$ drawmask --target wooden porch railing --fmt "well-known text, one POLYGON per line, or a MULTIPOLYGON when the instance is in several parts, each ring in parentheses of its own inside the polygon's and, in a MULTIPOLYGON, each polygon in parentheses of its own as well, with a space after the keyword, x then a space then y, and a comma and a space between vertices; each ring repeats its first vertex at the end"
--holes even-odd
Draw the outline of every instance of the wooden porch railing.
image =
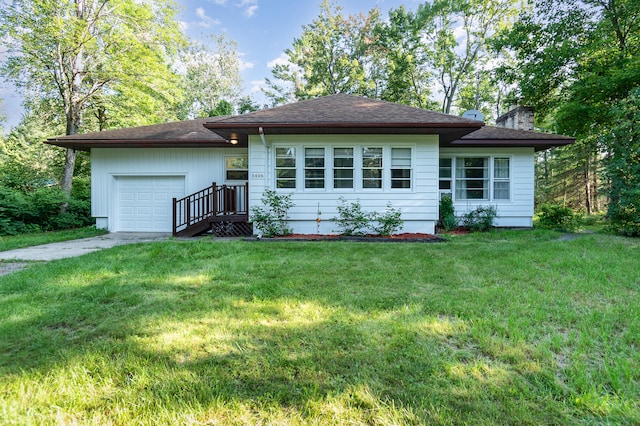
POLYGON ((225 185, 219 186, 214 182, 211 186, 181 199, 173 198, 173 234, 176 235, 181 231, 191 226, 200 224, 215 216, 246 216, 248 220, 248 185, 225 185))

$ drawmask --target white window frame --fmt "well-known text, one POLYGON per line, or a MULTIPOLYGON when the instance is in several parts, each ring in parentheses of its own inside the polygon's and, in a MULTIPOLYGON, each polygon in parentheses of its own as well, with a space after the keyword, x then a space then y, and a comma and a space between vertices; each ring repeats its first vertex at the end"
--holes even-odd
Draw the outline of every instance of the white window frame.
POLYGON ((385 166, 387 162, 385 160, 385 150, 383 146, 371 145, 365 144, 360 146, 359 153, 360 151, 360 168, 360 186, 363 191, 383 191, 385 188, 385 166), (380 167, 365 167, 365 158, 370 158, 365 156, 365 149, 380 150, 380 167), (375 178, 365 177, 366 171, 369 170, 380 170, 380 178, 375 178), (380 185, 379 187, 365 187, 365 180, 379 181, 380 185))
POLYGON ((224 158, 224 172, 225 182, 244 182, 248 181, 249 173, 248 159, 248 155, 226 155, 224 158), (246 161, 247 167, 245 168, 228 168, 228 159, 243 159, 246 161), (229 171, 242 171, 246 172, 246 179, 231 179, 227 176, 229 171))
POLYGON ((401 190, 409 191, 413 189, 413 166, 414 162, 413 157, 413 150, 411 147, 401 146, 392 146, 390 149, 390 156, 389 182, 390 190, 395 191, 401 190), (409 157, 394 157, 394 150, 409 150, 409 157), (394 177, 393 174, 394 170, 408 170, 409 177, 394 177), (408 182, 408 187, 398 187, 394 188, 394 182, 408 182), (396 164, 394 166, 394 162, 399 160, 408 160, 409 164, 408 165, 396 164))
POLYGON ((453 197, 454 179, 455 159, 452 157, 446 156, 448 157, 440 157, 438 164, 438 188, 440 195, 441 199, 443 195, 447 194, 453 197), (444 177, 441 175, 441 171, 443 168, 440 162, 443 160, 449 160, 449 177, 444 177), (440 188, 440 181, 445 181, 449 182, 449 188, 440 188))
MULTIPOLYGON (((272 185, 278 191, 313 192, 325 192, 329 191, 342 192, 413 192, 415 187, 415 146, 405 144, 397 146, 389 144, 358 142, 352 144, 339 142, 321 145, 317 143, 301 143, 273 144, 270 156, 273 165, 271 170, 273 174, 272 185), (306 149, 324 149, 324 188, 307 188, 307 171, 314 167, 307 167, 306 149), (335 158, 349 158, 347 157, 335 157, 335 149, 347 149, 352 151, 352 167, 336 167, 335 158), (352 188, 340 188, 336 186, 336 174, 337 170, 352 170, 352 188), (366 149, 372 149, 380 153, 381 162, 379 167, 365 167, 365 160, 364 153, 366 149), (409 170, 404 181, 408 182, 408 188, 393 188, 393 181, 401 178, 393 178, 393 170, 397 168, 409 170), (380 187, 364 187, 366 170, 379 170, 380 176, 380 187), (409 156, 403 156, 404 163, 395 167, 392 157, 395 149, 401 149, 408 150, 409 156), (279 159, 290 158, 294 167, 278 167, 279 159), (278 178, 279 170, 296 170, 288 173, 296 177, 278 178), (278 156, 279 151, 286 152, 293 149, 295 154, 289 158, 284 155, 278 156), (291 187, 279 187, 280 182, 290 182, 291 187)), ((349 178, 342 178, 348 182, 349 178)))
POLYGON ((274 155, 275 159, 274 164, 274 180, 276 190, 296 190, 299 188, 298 181, 298 172, 299 166, 298 156, 299 150, 297 146, 287 145, 289 146, 276 146, 274 150, 274 155), (294 167, 278 167, 278 158, 292 158, 294 161, 294 167), (294 178, 278 178, 278 169, 283 170, 294 170, 294 178), (278 150, 285 149, 289 150, 293 149, 293 156, 289 157, 278 157, 278 150), (279 181, 286 182, 293 182, 293 187, 279 187, 279 181))
POLYGON ((510 157, 504 156, 496 156, 492 158, 492 183, 491 185, 493 200, 506 201, 511 200, 511 188, 512 162, 510 157), (496 174, 498 169, 496 163, 500 160, 507 162, 507 177, 497 177, 496 174), (507 190, 507 197, 498 198, 495 193, 498 192, 496 188, 496 183, 506 183, 506 188, 500 190, 507 190))
POLYGON ((302 187, 304 191, 324 191, 327 186, 327 149, 323 146, 302 146, 303 166, 303 179, 304 183, 302 187), (322 159, 322 167, 307 167, 307 159, 322 159), (322 170, 322 178, 307 177, 307 171, 322 170), (307 150, 322 150, 322 156, 307 156, 307 150), (310 181, 322 181, 322 187, 308 187, 307 184, 310 181))
POLYGON ((331 180, 333 189, 337 191, 354 191, 356 188, 356 156, 355 158, 356 148, 353 146, 330 146, 331 151, 330 160, 332 172, 331 180), (335 163, 336 158, 351 158, 351 167, 337 167, 335 163), (344 171, 349 169, 351 172, 351 179, 343 177, 339 178, 336 177, 336 171, 344 171), (351 150, 351 155, 350 157, 342 155, 336 157, 335 150, 351 150), (336 187, 336 181, 348 181, 351 180, 351 187, 336 187))
MULTIPOLYGON (((474 154, 461 154, 463 155, 446 156, 440 157, 439 160, 451 158, 451 190, 439 189, 441 196, 450 193, 454 201, 475 202, 485 202, 489 201, 504 202, 508 202, 512 200, 513 160, 512 156, 495 154, 490 155, 474 154), (488 176, 484 179, 487 186, 483 189, 486 193, 484 198, 465 198, 458 196, 458 181, 465 179, 458 177, 459 165, 465 158, 483 158, 486 162, 486 166, 485 170, 488 176), (496 177, 496 160, 506 160, 508 163, 508 177, 496 177), (496 198, 495 194, 496 190, 495 185, 498 182, 508 183, 508 198, 496 198)), ((441 178, 439 174, 439 180, 450 180, 447 178, 441 178)), ((468 180, 480 180, 475 178, 468 178, 468 180)))

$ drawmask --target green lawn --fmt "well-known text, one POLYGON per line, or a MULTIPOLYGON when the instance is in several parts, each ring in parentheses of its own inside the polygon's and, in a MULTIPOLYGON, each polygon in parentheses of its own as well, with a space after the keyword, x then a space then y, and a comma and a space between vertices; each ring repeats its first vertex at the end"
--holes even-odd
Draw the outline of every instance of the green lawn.
POLYGON ((29 269, 0 278, 0 423, 15 424, 443 424, 640 424, 640 240, 591 233, 571 241, 555 241, 560 234, 547 231, 508 231, 453 237, 450 243, 249 242, 204 240, 159 242, 118 247, 77 258, 32 265, 29 269))
POLYGON ((0 252, 3 251, 56 242, 65 241, 102 235, 109 232, 104 230, 99 230, 94 227, 87 227, 82 228, 42 233, 24 234, 13 236, 0 236, 0 252))

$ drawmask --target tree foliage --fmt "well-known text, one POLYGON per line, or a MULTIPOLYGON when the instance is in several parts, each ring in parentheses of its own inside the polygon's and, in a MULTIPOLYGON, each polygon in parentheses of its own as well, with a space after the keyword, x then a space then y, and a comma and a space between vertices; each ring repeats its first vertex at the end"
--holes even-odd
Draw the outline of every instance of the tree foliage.
MULTIPOLYGON (((65 124, 66 134, 76 134, 81 130, 88 112, 92 110, 100 122, 104 121, 113 106, 116 111, 127 104, 121 100, 137 99, 136 108, 157 99, 161 104, 169 98, 177 95, 175 74, 171 72, 169 58, 185 41, 174 17, 177 8, 168 0, 142 2, 131 0, 72 0, 63 2, 51 0, 15 0, 0 12, 0 33, 8 45, 9 56, 1 71, 22 90, 32 102, 45 102, 54 107, 65 124), (131 97, 126 91, 135 92, 136 97, 131 97)), ((70 194, 75 163, 75 152, 68 148, 61 185, 66 193, 70 194)))
POLYGON ((303 26, 303 32, 300 38, 294 39, 292 48, 284 50, 289 63, 275 65, 272 71, 274 80, 267 79, 267 88, 265 92, 275 104, 339 93, 347 93, 373 97, 377 97, 377 68, 369 52, 374 40, 374 27, 379 21, 379 12, 375 8, 369 14, 345 17, 340 6, 332 7, 327 0, 323 0, 320 14, 311 24, 303 26))
MULTIPOLYGON (((510 49, 514 54, 515 60, 512 66, 503 66, 501 76, 516 85, 515 97, 535 108, 541 123, 547 122, 551 130, 577 137, 577 143, 570 147, 560 149, 543 159, 544 169, 558 168, 556 175, 544 174, 553 180, 545 185, 556 186, 563 185, 575 195, 570 202, 585 208, 588 214, 599 209, 603 184, 614 184, 614 181, 603 182, 601 172, 603 164, 607 166, 607 173, 610 177, 612 164, 627 164, 622 156, 630 133, 619 129, 616 137, 611 139, 611 131, 620 121, 620 105, 629 105, 626 101, 634 90, 640 86, 640 3, 635 0, 540 0, 535 2, 532 8, 524 11, 519 20, 510 31, 504 33, 496 46, 510 49)), ((559 201, 552 195, 547 201, 559 201)))
POLYGON ((223 36, 218 36, 206 45, 199 43, 193 43, 187 47, 181 55, 180 61, 183 67, 181 88, 184 99, 181 106, 180 118, 184 119, 217 115, 230 115, 233 111, 233 103, 239 103, 241 87, 241 80, 239 70, 239 60, 236 43, 227 39, 223 36))

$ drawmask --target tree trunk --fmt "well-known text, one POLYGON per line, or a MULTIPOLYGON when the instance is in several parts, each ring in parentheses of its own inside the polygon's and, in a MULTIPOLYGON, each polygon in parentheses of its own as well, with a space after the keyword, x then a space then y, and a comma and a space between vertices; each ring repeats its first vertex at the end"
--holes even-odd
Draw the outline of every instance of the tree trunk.
MULTIPOLYGON (((76 150, 69 148, 66 149, 65 161, 61 183, 61 187, 65 193, 67 197, 70 197, 72 189, 73 177, 75 168, 76 154, 76 150)), ((61 207, 61 212, 65 212, 68 205, 68 203, 64 203, 61 207)))
POLYGON ((590 174, 591 163, 590 158, 590 154, 587 154, 586 164, 584 168, 585 197, 585 204, 587 215, 591 216, 592 212, 592 196, 590 174))

